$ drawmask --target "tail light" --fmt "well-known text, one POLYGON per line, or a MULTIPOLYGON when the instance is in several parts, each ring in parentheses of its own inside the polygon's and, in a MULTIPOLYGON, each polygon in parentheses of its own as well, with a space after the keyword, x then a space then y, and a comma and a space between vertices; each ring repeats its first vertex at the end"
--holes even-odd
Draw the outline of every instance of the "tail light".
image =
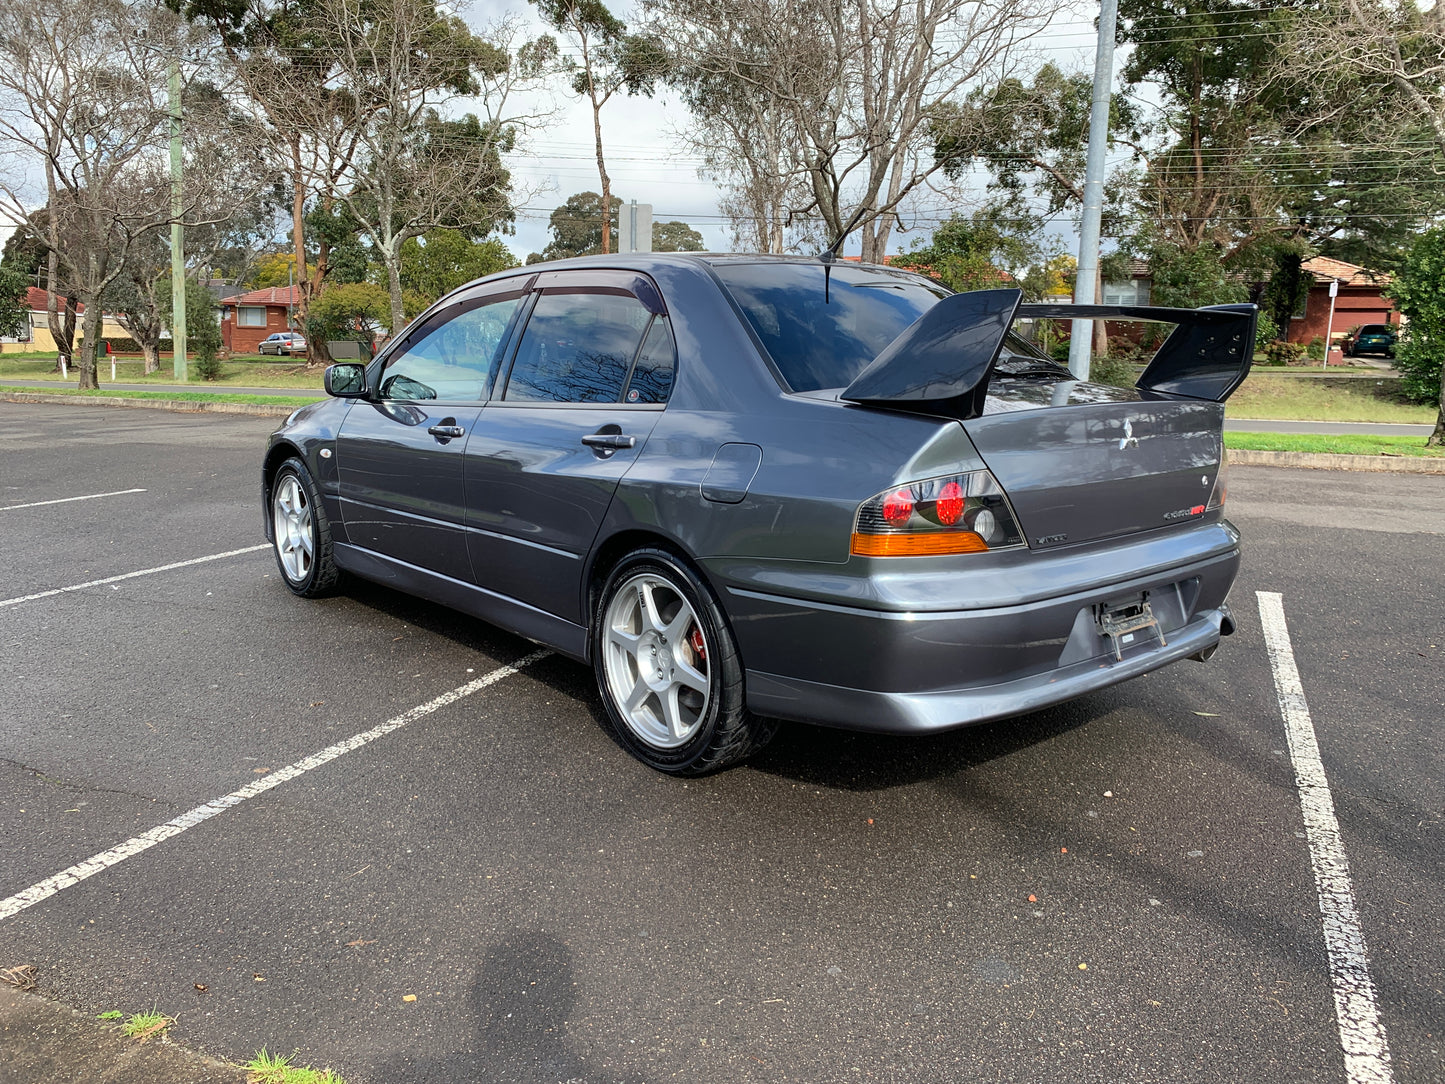
POLYGON ((866 501, 859 509, 851 543, 851 554, 870 557, 950 555, 1021 546, 1025 544, 1003 491, 987 470, 925 480, 891 488, 866 501))

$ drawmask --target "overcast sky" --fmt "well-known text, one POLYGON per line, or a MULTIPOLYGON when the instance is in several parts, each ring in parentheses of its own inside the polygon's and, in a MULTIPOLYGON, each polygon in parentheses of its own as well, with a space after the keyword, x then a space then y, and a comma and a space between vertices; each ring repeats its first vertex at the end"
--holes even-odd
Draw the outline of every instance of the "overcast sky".
MULTIPOLYGON (((674 133, 686 125, 687 113, 665 89, 653 98, 617 96, 602 110, 603 143, 614 196, 652 205, 654 221, 682 220, 700 232, 710 250, 728 250, 729 234, 717 207, 718 192, 713 184, 698 177, 698 161, 677 154, 674 133)), ((507 159, 520 195, 528 193, 516 216, 515 233, 503 239, 520 260, 549 242, 547 223, 550 212, 572 194, 600 188, 595 160, 591 110, 585 101, 560 92, 551 100, 556 111, 550 124, 529 136, 523 150, 507 159)), ((1040 60, 1052 60, 1066 70, 1092 70, 1094 53, 1093 4, 1063 10, 1031 45, 1040 60)), ((953 205, 931 192, 924 201, 905 209, 918 229, 893 235, 889 250, 898 252, 926 239, 931 227, 955 210, 970 211, 978 202, 978 192, 953 205)), ((475 3, 463 13, 476 29, 509 15, 531 23, 531 37, 545 30, 528 3, 475 3)), ((1061 220, 1050 229, 1065 245, 1075 245, 1073 223, 1061 220)), ((11 233, 10 227, 0 222, 0 243, 11 233)), ((615 3, 614 10, 625 19, 630 9, 615 3)), ((856 238, 844 249, 848 254, 859 251, 856 238)))

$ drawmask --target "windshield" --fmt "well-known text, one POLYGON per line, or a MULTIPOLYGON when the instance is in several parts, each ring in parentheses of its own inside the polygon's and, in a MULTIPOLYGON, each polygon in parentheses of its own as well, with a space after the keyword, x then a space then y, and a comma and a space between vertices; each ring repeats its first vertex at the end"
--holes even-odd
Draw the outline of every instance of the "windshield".
POLYGON ((746 317, 790 389, 799 392, 846 386, 900 333, 951 291, 916 274, 840 263, 720 262, 713 267, 746 317))

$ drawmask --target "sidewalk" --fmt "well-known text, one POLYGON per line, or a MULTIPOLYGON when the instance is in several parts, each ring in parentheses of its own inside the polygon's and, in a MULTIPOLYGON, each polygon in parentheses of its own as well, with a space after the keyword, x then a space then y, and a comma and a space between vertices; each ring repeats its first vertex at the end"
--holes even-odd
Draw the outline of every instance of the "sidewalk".
POLYGON ((80 1014, 69 1007, 7 985, 0 985, 0 1084, 244 1084, 246 1071, 158 1038, 142 1043, 122 1035, 118 1028, 80 1014))

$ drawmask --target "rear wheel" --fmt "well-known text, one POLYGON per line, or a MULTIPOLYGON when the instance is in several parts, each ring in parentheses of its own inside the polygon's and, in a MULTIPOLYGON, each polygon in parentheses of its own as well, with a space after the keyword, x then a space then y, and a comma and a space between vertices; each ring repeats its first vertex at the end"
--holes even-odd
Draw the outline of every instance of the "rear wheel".
POLYGON ((271 490, 270 503, 275 554, 284 580, 292 592, 304 598, 317 598, 331 593, 340 579, 340 571, 333 559, 330 527, 316 488, 308 470, 300 459, 293 457, 285 461, 277 471, 271 490))
POLYGON ((596 607, 593 626, 593 663, 611 730, 620 744, 641 761, 662 772, 693 777, 736 765, 759 749, 772 737, 777 723, 753 715, 745 708, 742 667, 730 629, 710 591, 687 565, 662 549, 645 549, 628 556, 610 571, 596 607))

